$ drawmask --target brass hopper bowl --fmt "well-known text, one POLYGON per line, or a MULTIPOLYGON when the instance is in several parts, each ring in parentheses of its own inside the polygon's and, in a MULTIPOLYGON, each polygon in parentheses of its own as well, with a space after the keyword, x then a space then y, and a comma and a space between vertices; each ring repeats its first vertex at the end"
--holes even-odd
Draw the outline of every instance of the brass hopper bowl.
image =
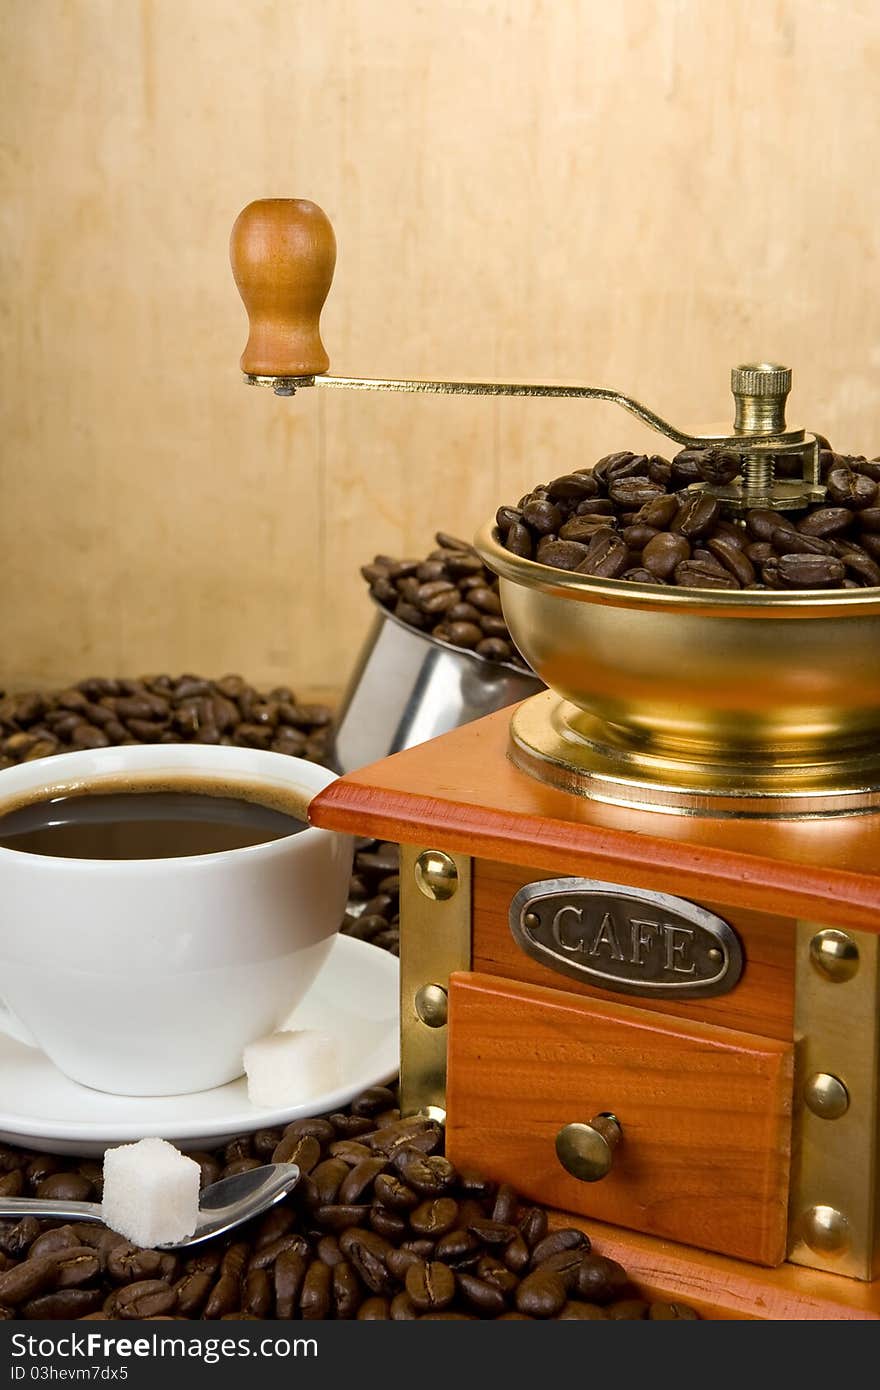
POLYGON ((561 571, 507 552, 490 522, 475 540, 482 559, 499 575, 503 613, 518 648, 549 689, 519 706, 511 722, 510 755, 520 767, 557 786, 613 802, 710 815, 824 815, 880 807, 880 589, 731 592, 673 588, 602 579, 561 571))
MULTIPOLYGON (((518 706, 511 723, 510 754, 517 765, 548 783, 599 799, 681 813, 747 816, 813 816, 868 811, 880 808, 880 588, 780 592, 683 589, 599 579, 551 568, 507 552, 489 523, 476 538, 481 558, 499 575, 503 613, 520 651, 549 689, 518 706)), ((332 228, 321 208, 303 199, 266 199, 252 203, 239 215, 230 237, 233 273, 249 317, 249 337, 240 362, 247 381, 288 397, 305 388, 595 399, 616 403, 679 446, 734 451, 741 469, 732 483, 703 484, 733 516, 753 507, 795 512, 824 499, 817 436, 787 426, 784 413, 792 373, 773 363, 754 363, 733 369, 731 383, 737 410, 729 436, 697 436, 677 428, 631 397, 610 388, 582 385, 394 379, 331 375, 320 333, 320 313, 331 283, 337 249, 332 228), (779 456, 794 460, 797 477, 775 478, 779 456)))

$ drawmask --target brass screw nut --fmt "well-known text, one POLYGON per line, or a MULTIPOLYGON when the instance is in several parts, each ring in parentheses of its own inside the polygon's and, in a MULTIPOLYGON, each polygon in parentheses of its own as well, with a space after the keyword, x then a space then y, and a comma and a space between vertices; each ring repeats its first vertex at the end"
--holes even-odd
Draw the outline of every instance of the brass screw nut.
POLYGON ((859 967, 859 952, 855 941, 845 932, 834 929, 822 929, 812 939, 809 947, 811 963, 819 974, 832 983, 843 983, 853 978, 859 967))
POLYGON ((419 988, 414 997, 414 1006, 416 1014, 420 1021, 429 1027, 436 1028, 446 1026, 448 1015, 448 998, 446 990, 437 984, 427 984, 419 988))
POLYGON ((446 901, 454 895, 458 887, 458 873, 454 862, 449 855, 437 850, 425 850, 417 859, 414 872, 417 885, 424 896, 435 901, 446 901))
POLYGON ((849 1108, 850 1098, 846 1086, 835 1076, 829 1073, 817 1072, 808 1079, 804 1087, 804 1097, 805 1103, 811 1112, 818 1117, 829 1120, 837 1119, 843 1116, 849 1108))

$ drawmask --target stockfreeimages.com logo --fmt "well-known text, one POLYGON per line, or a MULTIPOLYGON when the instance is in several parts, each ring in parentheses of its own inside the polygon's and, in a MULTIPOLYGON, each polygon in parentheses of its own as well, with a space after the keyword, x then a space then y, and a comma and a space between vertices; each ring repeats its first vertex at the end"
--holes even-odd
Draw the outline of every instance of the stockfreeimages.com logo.
MULTIPOLYGON (((290 1357, 318 1357, 318 1346, 316 1338, 293 1338, 275 1337, 258 1339, 206 1337, 166 1337, 156 1333, 140 1337, 127 1337, 92 1332, 84 1334, 74 1333, 56 1338, 19 1333, 12 1334, 12 1359, 28 1358, 32 1361, 62 1359, 135 1359, 139 1360, 171 1358, 198 1360, 210 1365, 229 1359, 261 1357, 282 1359, 290 1357)), ((97 1379, 97 1367, 81 1367, 82 1374, 71 1372, 64 1378, 97 1379)), ((12 1380, 22 1380, 28 1377, 28 1367, 22 1363, 11 1366, 12 1380)))

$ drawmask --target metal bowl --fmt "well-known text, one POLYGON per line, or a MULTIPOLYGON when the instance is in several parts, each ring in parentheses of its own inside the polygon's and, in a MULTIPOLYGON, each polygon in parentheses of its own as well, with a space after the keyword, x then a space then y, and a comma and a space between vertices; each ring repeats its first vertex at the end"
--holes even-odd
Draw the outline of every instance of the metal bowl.
POLYGON ((377 612, 341 702, 335 732, 335 762, 338 770, 348 772, 425 741, 543 690, 543 684, 530 672, 508 663, 491 662, 467 649, 446 644, 402 622, 373 600, 377 612))
POLYGON ((520 651, 553 693, 520 709, 512 726, 512 756, 546 781, 619 802, 695 810, 706 797, 706 810, 743 812, 748 798, 758 799, 757 813, 825 814, 880 806, 880 589, 791 591, 708 591, 607 580, 561 571, 514 555, 503 547, 491 522, 475 538, 479 555, 498 576, 504 617, 520 651))

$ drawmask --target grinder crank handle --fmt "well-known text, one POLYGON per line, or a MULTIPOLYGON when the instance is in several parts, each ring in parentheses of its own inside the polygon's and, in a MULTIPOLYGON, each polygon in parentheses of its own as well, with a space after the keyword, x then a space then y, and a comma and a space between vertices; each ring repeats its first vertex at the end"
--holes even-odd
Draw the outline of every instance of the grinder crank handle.
POLYGON ((251 202, 239 215, 231 232, 230 255, 234 278, 249 317, 249 337, 240 361, 243 372, 253 384, 271 385, 277 395, 290 395, 303 386, 441 394, 529 396, 602 400, 617 405, 680 447, 728 449, 755 457, 764 453, 800 455, 804 461, 804 495, 788 499, 789 507, 825 497, 819 482, 819 452, 815 438, 785 427, 784 407, 790 384, 789 370, 762 363, 735 369, 733 378, 744 375, 747 385, 737 391, 737 422, 732 435, 698 435, 681 430, 630 396, 616 390, 597 386, 554 383, 521 383, 348 377, 329 375, 329 359, 320 336, 320 315, 331 285, 336 256, 336 240, 328 217, 314 202, 301 199, 264 199, 251 202))
POLYGON ((301 199, 264 199, 252 202, 238 215, 230 236, 230 256, 234 278, 249 317, 249 337, 240 361, 243 373, 259 377, 309 377, 327 372, 330 362, 320 337, 320 314, 330 288, 336 259, 336 240, 328 217, 315 203, 301 199))

